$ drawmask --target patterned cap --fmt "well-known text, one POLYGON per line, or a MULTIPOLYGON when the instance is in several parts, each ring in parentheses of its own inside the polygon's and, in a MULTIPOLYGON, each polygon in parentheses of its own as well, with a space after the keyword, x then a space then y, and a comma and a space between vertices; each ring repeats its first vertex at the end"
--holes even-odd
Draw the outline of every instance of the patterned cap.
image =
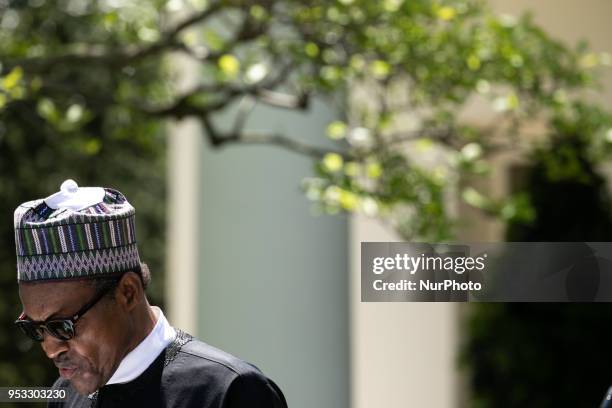
POLYGON ((72 180, 67 180, 60 186, 60 191, 46 198, 23 203, 15 210, 14 219, 17 256, 17 277, 20 282, 111 276, 130 270, 140 270, 140 260, 136 244, 135 227, 135 210, 128 202, 123 194, 113 189, 97 187, 80 187, 72 180))

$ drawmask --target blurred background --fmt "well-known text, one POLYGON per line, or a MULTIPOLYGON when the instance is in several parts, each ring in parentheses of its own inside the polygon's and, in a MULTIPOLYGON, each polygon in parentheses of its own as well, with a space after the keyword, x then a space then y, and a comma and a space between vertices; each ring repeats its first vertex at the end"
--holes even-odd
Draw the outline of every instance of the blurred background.
POLYGON ((5 220, 0 226, 0 386, 51 385, 58 374, 39 348, 15 330, 12 323, 21 311, 17 294, 12 214, 18 203, 55 193, 64 179, 73 178, 81 185, 114 187, 123 192, 137 210, 138 249, 154 275, 148 296, 165 310, 171 324, 255 364, 280 385, 291 407, 435 407, 596 407, 612 381, 609 371, 612 310, 607 304, 499 304, 361 303, 360 298, 360 242, 368 241, 423 240, 498 241, 609 241, 612 235, 609 190, 611 182, 612 121, 608 112, 612 96, 610 2, 602 0, 380 1, 340 0, 336 1, 64 0, 0 1, 0 212, 5 220))

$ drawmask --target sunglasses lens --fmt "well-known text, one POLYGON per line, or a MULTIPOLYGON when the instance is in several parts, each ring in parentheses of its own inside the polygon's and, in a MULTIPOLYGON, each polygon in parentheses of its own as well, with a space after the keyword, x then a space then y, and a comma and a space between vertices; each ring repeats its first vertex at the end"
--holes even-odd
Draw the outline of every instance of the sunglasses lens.
POLYGON ((74 337, 74 328, 72 322, 68 320, 59 320, 55 321, 51 321, 46 324, 47 328, 52 335, 60 339, 64 340, 68 340, 74 337))
POLYGON ((25 321, 19 321, 15 323, 23 332, 26 335, 35 341, 39 342, 43 341, 43 329, 37 325, 31 322, 25 321))

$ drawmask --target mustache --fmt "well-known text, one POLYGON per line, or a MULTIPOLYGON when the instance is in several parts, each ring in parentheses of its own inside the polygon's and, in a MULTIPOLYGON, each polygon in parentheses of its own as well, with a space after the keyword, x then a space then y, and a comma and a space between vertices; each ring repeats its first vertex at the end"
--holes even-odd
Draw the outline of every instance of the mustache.
POLYGON ((60 357, 53 359, 53 362, 56 367, 61 369, 62 368, 73 368, 78 367, 78 364, 74 363, 68 356, 60 356, 60 357))

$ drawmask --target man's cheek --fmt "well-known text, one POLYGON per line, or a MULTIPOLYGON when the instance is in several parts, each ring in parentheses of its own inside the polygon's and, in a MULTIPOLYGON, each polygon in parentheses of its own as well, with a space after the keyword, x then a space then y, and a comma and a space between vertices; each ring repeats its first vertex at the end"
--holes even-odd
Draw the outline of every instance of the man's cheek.
POLYGON ((79 372, 78 373, 80 377, 87 376, 92 376, 98 372, 97 365, 98 367, 98 355, 97 350, 92 350, 87 348, 82 345, 75 345, 73 350, 75 354, 71 360, 76 363, 79 372))
POLYGON ((104 376, 98 367, 88 362, 79 363, 79 368, 71 380, 71 382, 78 391, 82 393, 91 393, 104 385, 104 376))
POLYGON ((88 378, 94 377, 105 380, 110 379, 114 367, 113 362, 118 358, 115 355, 116 350, 109 346, 101 338, 100 340, 95 349, 89 349, 86 354, 84 354, 81 361, 84 369, 84 374, 87 374, 88 378))

